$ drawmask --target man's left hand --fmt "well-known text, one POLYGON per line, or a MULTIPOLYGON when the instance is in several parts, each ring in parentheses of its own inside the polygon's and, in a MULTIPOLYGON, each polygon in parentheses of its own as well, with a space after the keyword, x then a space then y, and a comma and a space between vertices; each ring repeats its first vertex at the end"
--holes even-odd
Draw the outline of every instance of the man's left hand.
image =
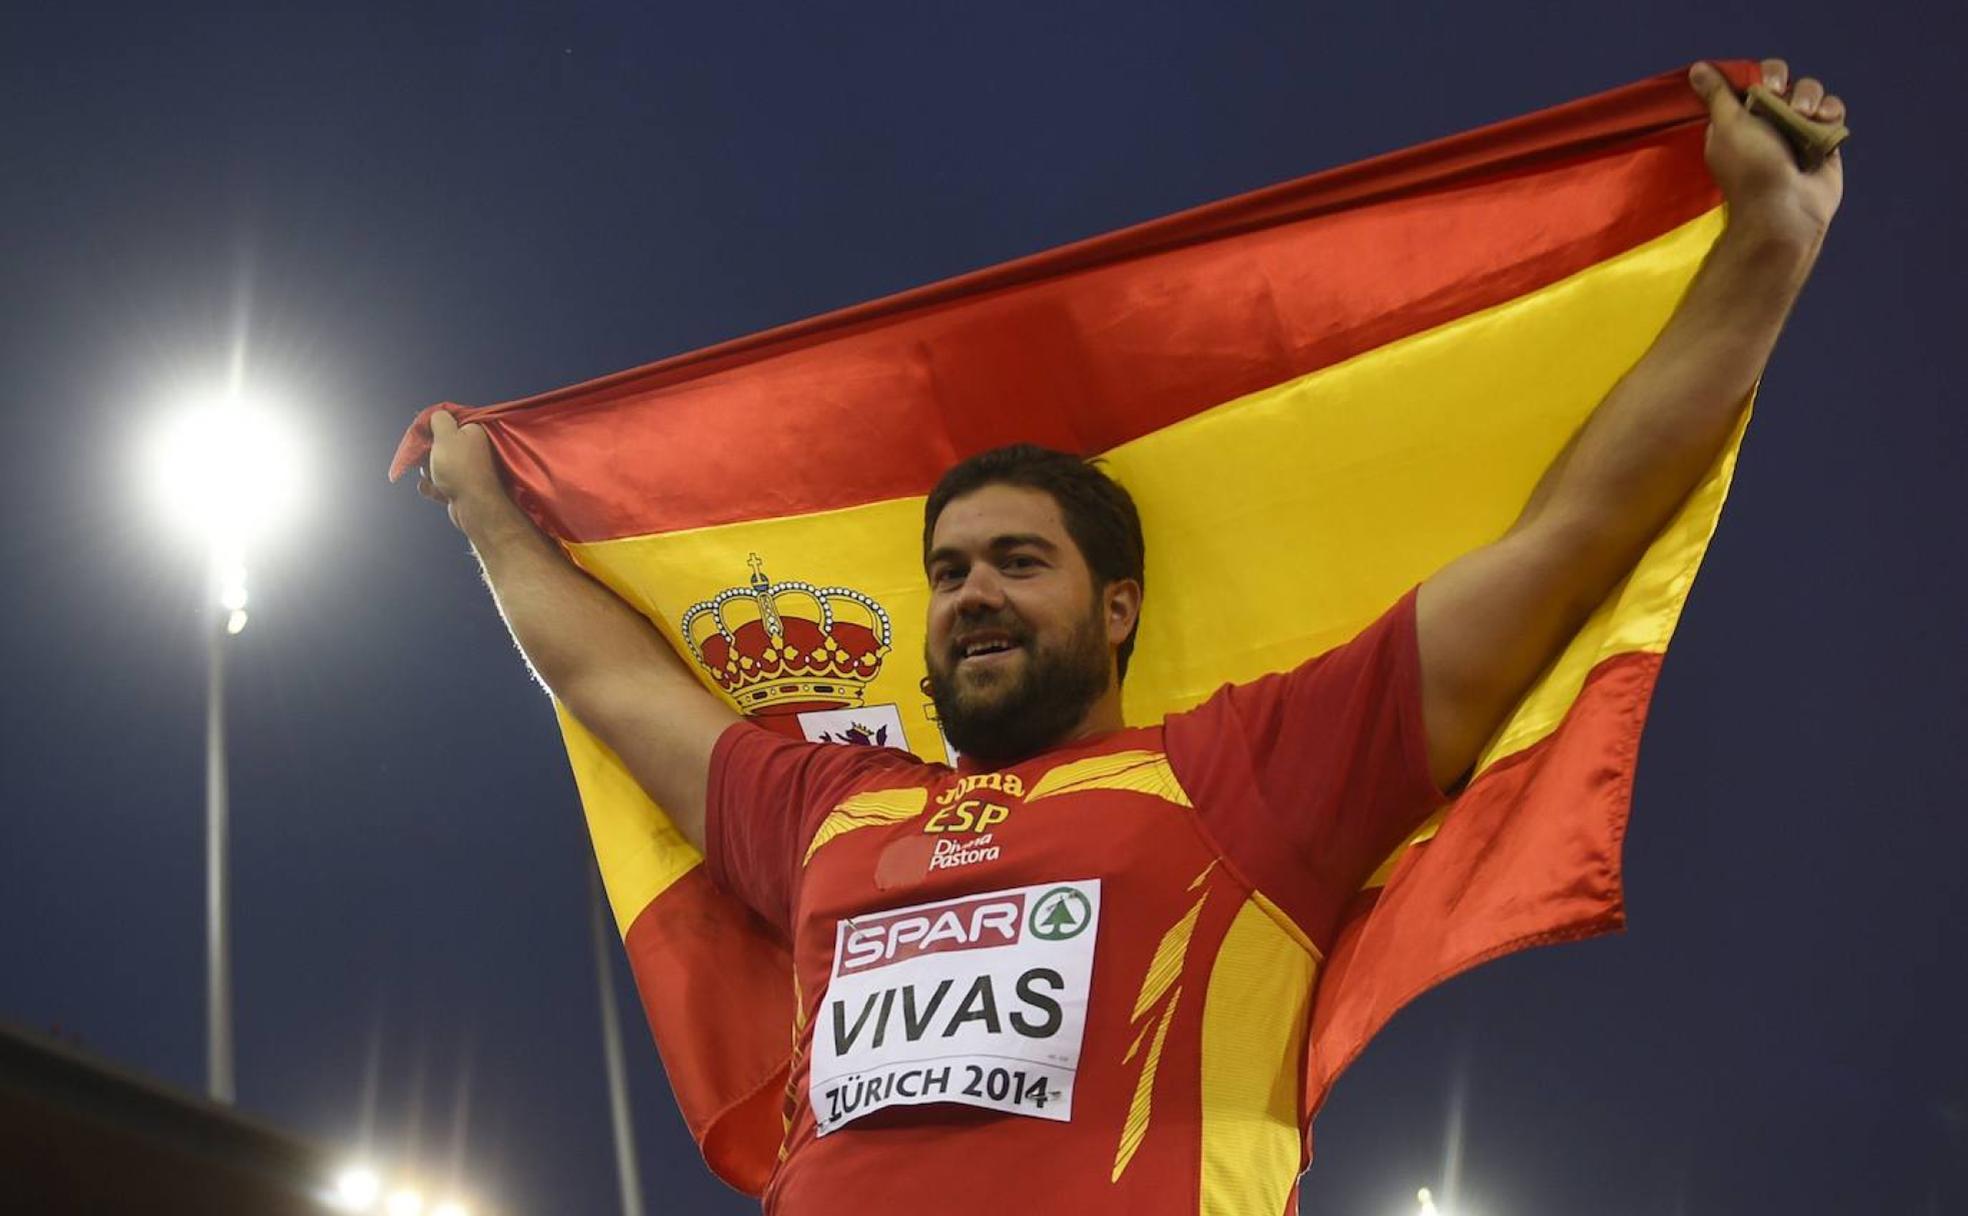
MULTIPOLYGON (((1815 246, 1823 239, 1843 194, 1842 156, 1836 151, 1811 173, 1799 169, 1789 144, 1774 128, 1748 112, 1721 73, 1705 62, 1690 70, 1690 83, 1712 114, 1705 147, 1706 160, 1729 205, 1731 226, 1753 227, 1767 235, 1815 246)), ((1789 67, 1783 59, 1765 59, 1761 65, 1764 85, 1785 99, 1802 117, 1824 123, 1843 122, 1848 115, 1844 102, 1815 78, 1805 77, 1791 85, 1789 67)))

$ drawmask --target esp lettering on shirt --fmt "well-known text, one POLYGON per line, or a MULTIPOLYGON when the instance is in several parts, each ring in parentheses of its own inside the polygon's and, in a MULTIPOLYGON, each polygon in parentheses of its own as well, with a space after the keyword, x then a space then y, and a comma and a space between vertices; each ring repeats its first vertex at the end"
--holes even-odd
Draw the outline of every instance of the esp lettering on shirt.
POLYGON ((1012 808, 1003 801, 969 796, 979 791, 997 793, 1007 800, 1022 800, 1024 793, 1023 783, 1017 775, 1006 772, 992 772, 965 776, 936 799, 937 809, 927 817, 922 830, 926 833, 953 833, 986 832, 1009 817, 1012 808))

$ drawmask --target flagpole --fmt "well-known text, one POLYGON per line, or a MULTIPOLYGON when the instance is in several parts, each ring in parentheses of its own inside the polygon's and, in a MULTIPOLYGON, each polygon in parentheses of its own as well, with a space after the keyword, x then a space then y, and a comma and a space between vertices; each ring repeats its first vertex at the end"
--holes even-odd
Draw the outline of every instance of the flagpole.
POLYGON ((608 904, 597 874, 591 867, 589 875, 591 913, 604 1053, 622 1216, 644 1216, 636 1160, 623 1049, 611 965, 613 942, 608 904))
POLYGON ((208 1093, 214 1101, 230 1105, 234 1099, 234 1080, 230 985, 227 862, 228 797, 224 725, 224 645, 228 635, 224 615, 206 607, 208 668, 206 774, 208 981, 208 1093))

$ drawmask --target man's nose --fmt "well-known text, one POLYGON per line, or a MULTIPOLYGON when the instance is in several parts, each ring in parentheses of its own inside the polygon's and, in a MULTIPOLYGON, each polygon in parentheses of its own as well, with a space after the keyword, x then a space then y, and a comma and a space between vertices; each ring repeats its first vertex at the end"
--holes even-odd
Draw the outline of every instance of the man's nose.
POLYGON ((977 563, 971 567, 957 593, 954 606, 960 616, 976 615, 981 612, 995 611, 1004 605, 1003 583, 996 569, 985 563, 977 563))

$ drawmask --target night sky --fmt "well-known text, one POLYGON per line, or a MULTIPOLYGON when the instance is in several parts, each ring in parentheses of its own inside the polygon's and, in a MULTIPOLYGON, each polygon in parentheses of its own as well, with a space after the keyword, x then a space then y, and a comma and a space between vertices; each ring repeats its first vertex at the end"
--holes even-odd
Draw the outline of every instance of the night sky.
MULTIPOLYGON (((610 1213, 616 1203, 590 946, 586 840, 548 704, 516 659, 459 535, 384 468, 412 413, 438 399, 485 405, 591 377, 1595 91, 1710 55, 1785 54, 1852 105, 1847 203, 1767 378, 1732 500, 1668 661, 1644 748, 1628 855, 1632 931, 1620 938, 1520 955, 1450 984, 1402 1014, 1341 1084, 1322 1118, 1302 1210, 1348 1216, 1411 1214, 1421 1184, 1475 1215, 1968 1212, 1968 1036, 1961 1031, 1968 833, 1957 771, 1964 707, 1963 399, 1946 386, 1964 350, 1960 41, 1913 5, 1734 2, 1391 4, 382 4, 10 6, 0 21, 0 645, 8 687, 0 746, 0 1020, 71 1035, 109 1061, 193 1090, 203 1088, 203 572, 195 550, 163 526, 136 470, 141 438, 178 392, 219 379, 243 331, 248 382, 282 394, 308 429, 312 476, 305 514, 252 565, 252 622, 230 651, 239 1106, 318 1141, 457 1167, 484 1206, 525 1213, 610 1213)), ((706 1173, 678 1119, 618 959, 641 1166, 651 1213, 756 1211, 706 1173)))

